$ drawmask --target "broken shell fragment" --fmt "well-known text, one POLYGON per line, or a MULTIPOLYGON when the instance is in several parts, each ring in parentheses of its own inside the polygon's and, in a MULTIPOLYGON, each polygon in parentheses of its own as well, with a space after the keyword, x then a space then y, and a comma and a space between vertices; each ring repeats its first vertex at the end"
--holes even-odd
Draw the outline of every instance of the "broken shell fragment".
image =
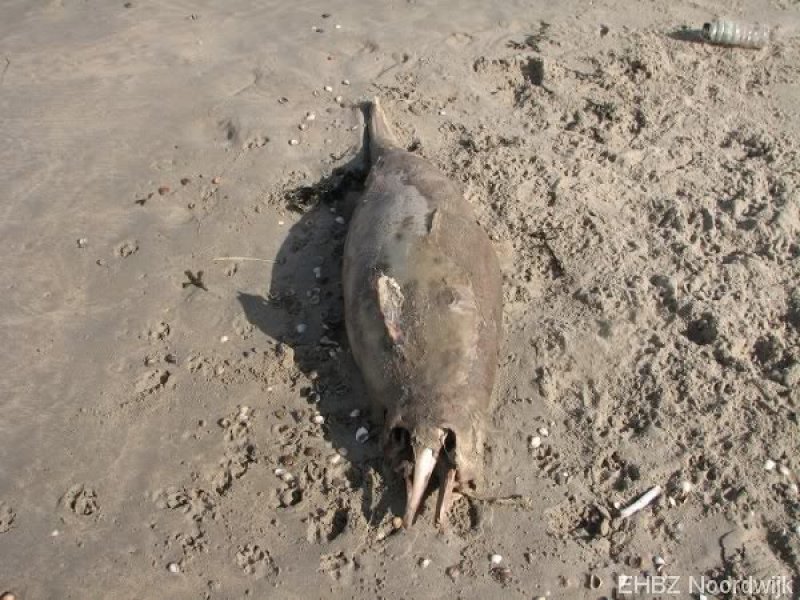
POLYGON ((357 428, 356 435, 356 441, 362 444, 366 442, 369 438, 369 432, 366 427, 362 427, 357 428))
POLYGON ((601 577, 593 573, 589 576, 588 585, 590 589, 595 590, 599 589, 602 585, 603 581, 601 577))

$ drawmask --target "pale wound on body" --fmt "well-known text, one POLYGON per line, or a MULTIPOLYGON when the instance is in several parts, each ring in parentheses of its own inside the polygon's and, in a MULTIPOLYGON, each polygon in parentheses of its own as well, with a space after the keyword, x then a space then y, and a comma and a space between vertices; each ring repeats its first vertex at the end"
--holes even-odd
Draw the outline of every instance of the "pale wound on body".
POLYGON ((392 278, 382 273, 377 279, 378 304, 388 336, 394 344, 401 344, 403 341, 403 334, 401 326, 401 321, 402 309, 404 298, 399 284, 392 278))

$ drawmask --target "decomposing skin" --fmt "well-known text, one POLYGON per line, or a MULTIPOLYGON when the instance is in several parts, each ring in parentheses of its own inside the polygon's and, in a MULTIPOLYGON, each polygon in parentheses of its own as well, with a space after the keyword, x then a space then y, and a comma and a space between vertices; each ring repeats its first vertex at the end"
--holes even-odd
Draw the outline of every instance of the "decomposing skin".
POLYGON ((455 489, 473 489, 480 480, 486 415, 492 396, 502 324, 501 272, 492 245, 459 189, 429 162, 398 147, 376 98, 371 107, 369 125, 370 173, 364 195, 360 199, 350 222, 344 256, 343 283, 347 331, 354 357, 362 372, 370 396, 384 420, 382 440, 387 459, 405 477, 407 489, 406 528, 412 525, 434 471, 440 484, 435 518, 443 526, 455 489))

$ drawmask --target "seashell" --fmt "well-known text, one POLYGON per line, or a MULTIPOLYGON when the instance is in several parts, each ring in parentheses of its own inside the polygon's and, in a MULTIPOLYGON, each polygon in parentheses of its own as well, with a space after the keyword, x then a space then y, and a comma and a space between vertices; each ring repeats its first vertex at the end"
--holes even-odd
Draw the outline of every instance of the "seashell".
POLYGON ((763 48, 771 41, 771 29, 768 25, 754 24, 746 24, 728 20, 714 20, 703 25, 702 33, 705 40, 711 43, 728 46, 736 46, 746 48, 763 48))
POLYGON ((589 577, 588 584, 590 589, 595 590, 599 589, 602 586, 603 582, 602 578, 596 574, 592 573, 589 577))

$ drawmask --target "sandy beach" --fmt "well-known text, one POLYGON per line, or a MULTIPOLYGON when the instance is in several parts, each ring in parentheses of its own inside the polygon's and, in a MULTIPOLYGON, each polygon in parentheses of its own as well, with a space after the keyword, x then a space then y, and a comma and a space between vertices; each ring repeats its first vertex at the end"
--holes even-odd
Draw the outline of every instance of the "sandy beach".
MULTIPOLYGON (((109 598, 276 599, 604 599, 626 597, 624 577, 675 576, 685 593, 693 576, 715 582, 781 578, 800 595, 800 7, 791 1, 636 2, 628 0, 499 3, 416 0, 341 2, 6 0, 0 8, 0 279, 0 440, 0 588, 20 600, 109 598), (406 500, 402 479, 386 469, 345 332, 340 271, 349 205, 362 191, 365 172, 362 104, 377 95, 403 146, 431 161, 459 185, 494 244, 504 276, 504 338, 486 448, 486 479, 480 499, 459 498, 444 532, 434 527, 431 501, 411 530, 393 528, 406 500), (704 44, 696 30, 716 16, 775 27, 773 38, 762 50, 704 44), (657 485, 662 493, 627 519, 619 512, 657 485)), ((733 598, 732 593, 709 587, 707 598, 733 598)), ((763 591, 734 597, 774 598, 763 591)))

